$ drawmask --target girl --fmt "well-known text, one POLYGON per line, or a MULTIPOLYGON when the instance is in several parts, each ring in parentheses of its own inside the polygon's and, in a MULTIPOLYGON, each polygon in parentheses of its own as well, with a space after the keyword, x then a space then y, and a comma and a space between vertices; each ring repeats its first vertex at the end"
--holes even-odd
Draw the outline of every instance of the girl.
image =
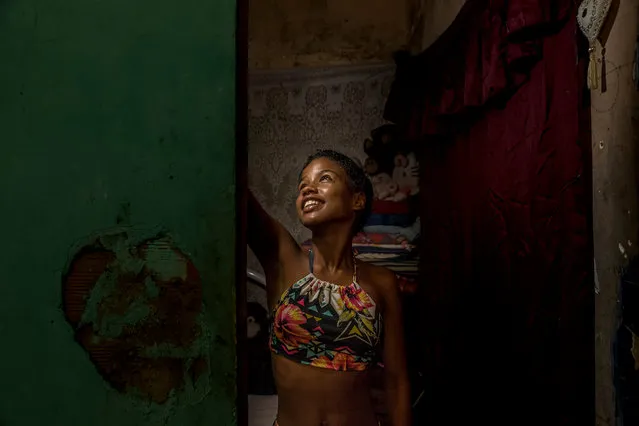
POLYGON ((353 160, 342 154, 331 150, 322 150, 309 157, 300 174, 296 206, 301 223, 312 232, 312 250, 304 251, 282 225, 269 216, 251 194, 248 207, 248 243, 265 270, 269 303, 273 308, 270 341, 275 381, 278 391, 278 414, 275 425, 284 426, 378 426, 370 395, 368 371, 377 361, 377 354, 382 355, 385 372, 386 402, 392 426, 410 426, 409 388, 405 360, 401 308, 395 275, 387 269, 357 261, 353 255, 352 238, 366 220, 372 201, 372 187, 364 172, 353 160))

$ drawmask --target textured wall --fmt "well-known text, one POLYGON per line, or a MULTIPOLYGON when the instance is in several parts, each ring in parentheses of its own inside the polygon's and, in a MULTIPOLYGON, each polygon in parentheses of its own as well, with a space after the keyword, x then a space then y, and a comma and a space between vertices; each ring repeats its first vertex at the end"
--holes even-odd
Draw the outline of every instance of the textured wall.
POLYGON ((76 425, 230 425, 234 423, 235 382, 234 275, 234 123, 235 3, 231 0, 213 2, 183 1, 36 2, 11 0, 0 2, 0 127, 2 131, 0 151, 0 219, 3 229, 0 251, 0 333, 2 337, 0 423, 4 426, 76 425), (185 330, 176 324, 171 295, 181 296, 194 295, 176 304, 192 323, 206 324, 206 329, 185 330), (145 342, 123 356, 121 347, 141 341, 145 342), (123 382, 120 373, 130 371, 123 382), (92 297, 81 297, 80 289, 92 297))
MULTIPOLYGON (((249 94, 249 183, 256 196, 265 208, 289 230, 299 242, 309 237, 309 233, 300 223, 297 217, 294 204, 300 170, 306 158, 316 150, 322 148, 336 149, 359 160, 364 161, 363 143, 373 129, 383 123, 382 115, 385 102, 394 74, 394 66, 390 65, 332 67, 318 70, 266 71, 252 73, 249 94)), ((251 255, 248 266, 260 270, 259 266, 251 255)))
POLYGON ((467 0, 409 0, 423 3, 422 9, 423 23, 421 34, 421 50, 425 49, 433 43, 440 35, 446 31, 457 15, 466 1, 467 0))
POLYGON ((250 3, 249 33, 250 38, 249 55, 250 68, 285 68, 311 66, 321 66, 375 62, 386 62, 392 60, 392 53, 406 43, 408 18, 406 1, 380 0, 264 0, 250 3))
MULTIPOLYGON (((615 389, 613 379, 613 347, 620 306, 618 290, 620 282, 619 272, 637 252, 639 224, 639 207, 637 199, 637 142, 639 113, 639 96, 633 82, 633 68, 639 11, 639 0, 622 0, 614 3, 603 35, 609 32, 609 37, 604 41, 606 48, 606 72, 607 90, 602 93, 601 88, 592 91, 594 240, 598 293, 595 298, 595 362, 597 426, 616 426, 615 389)), ((597 54, 600 58, 600 47, 597 54)))

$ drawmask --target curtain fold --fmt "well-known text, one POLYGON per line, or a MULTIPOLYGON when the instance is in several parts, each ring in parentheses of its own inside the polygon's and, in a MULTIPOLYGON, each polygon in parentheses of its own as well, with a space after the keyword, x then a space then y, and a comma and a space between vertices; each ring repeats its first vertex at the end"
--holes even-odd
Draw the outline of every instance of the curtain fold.
POLYGON ((584 80, 587 52, 576 27, 576 4, 567 0, 503 0, 499 1, 469 0, 447 32, 427 50, 416 57, 398 53, 396 77, 387 101, 385 117, 401 126, 410 140, 419 144, 421 171, 422 254, 420 295, 424 364, 430 397, 419 416, 432 425, 488 420, 493 424, 586 426, 594 421, 593 367, 593 307, 590 140, 589 103, 584 80))

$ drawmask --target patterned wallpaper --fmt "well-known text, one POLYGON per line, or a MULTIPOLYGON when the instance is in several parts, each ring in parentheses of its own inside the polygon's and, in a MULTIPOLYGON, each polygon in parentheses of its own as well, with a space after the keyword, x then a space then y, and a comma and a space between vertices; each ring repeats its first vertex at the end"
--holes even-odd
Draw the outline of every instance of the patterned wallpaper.
MULTIPOLYGON (((338 150, 362 162, 365 157, 363 150, 363 142, 374 128, 386 122, 382 118, 385 101, 394 75, 394 65, 379 64, 362 66, 343 66, 320 69, 300 69, 281 71, 253 71, 250 76, 249 91, 249 184, 256 197, 270 214, 284 225, 299 242, 311 236, 298 222, 294 204, 298 175, 305 159, 317 149, 326 148, 338 150)), ((249 250, 248 267, 258 271, 262 271, 254 257, 249 250)))

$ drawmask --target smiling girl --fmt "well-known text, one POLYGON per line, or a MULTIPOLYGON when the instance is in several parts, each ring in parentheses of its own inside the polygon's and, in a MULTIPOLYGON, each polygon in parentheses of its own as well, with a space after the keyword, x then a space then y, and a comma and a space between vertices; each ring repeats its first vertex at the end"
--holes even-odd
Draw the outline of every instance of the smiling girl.
POLYGON ((253 196, 249 196, 248 215, 248 243, 265 270, 269 303, 273 310, 270 341, 275 379, 278 391, 278 415, 275 424, 281 426, 378 426, 370 394, 369 371, 378 361, 383 360, 385 374, 386 402, 392 426, 410 426, 409 386, 406 369, 401 308, 395 275, 387 269, 357 261, 353 253, 352 239, 366 221, 372 202, 372 187, 363 170, 349 157, 331 150, 322 150, 308 158, 300 174, 296 206, 301 223, 312 232, 312 247, 310 251, 303 250, 284 227, 266 213, 253 196))

